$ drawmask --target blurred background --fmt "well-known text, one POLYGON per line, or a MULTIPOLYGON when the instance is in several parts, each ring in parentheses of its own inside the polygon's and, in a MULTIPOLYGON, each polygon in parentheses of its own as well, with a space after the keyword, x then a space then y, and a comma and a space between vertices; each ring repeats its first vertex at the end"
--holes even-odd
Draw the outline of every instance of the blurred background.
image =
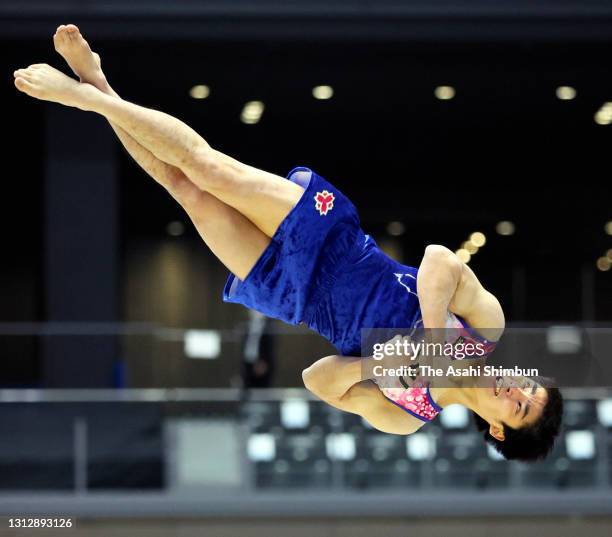
POLYGON ((484 1, 359 0, 229 1, 181 0, 1 1, 0 6, 0 60, 5 76, 0 92, 3 114, 3 185, 0 212, 3 245, 0 284, 0 515, 64 514, 78 517, 76 534, 111 535, 142 531, 150 535, 265 535, 365 535, 378 530, 394 535, 514 533, 610 535, 612 529, 612 390, 605 384, 568 388, 564 435, 547 461, 529 466, 502 461, 484 446, 464 409, 450 406, 435 423, 408 437, 384 435, 353 415, 341 413, 311 398, 302 390, 301 370, 334 349, 319 337, 300 327, 289 327, 220 301, 227 272, 205 247, 179 206, 132 162, 102 118, 30 99, 14 90, 12 71, 44 61, 69 73, 50 40, 58 24, 76 23, 99 55, 110 83, 123 98, 173 114, 200 132, 213 147, 247 163, 283 176, 297 164, 311 167, 346 193, 359 209, 363 226, 393 258, 418 267, 425 245, 438 242, 458 251, 501 302, 521 345, 512 352, 552 354, 579 364, 590 330, 601 336, 604 356, 612 337, 612 195, 608 156, 612 143, 612 3, 598 0, 484 1))

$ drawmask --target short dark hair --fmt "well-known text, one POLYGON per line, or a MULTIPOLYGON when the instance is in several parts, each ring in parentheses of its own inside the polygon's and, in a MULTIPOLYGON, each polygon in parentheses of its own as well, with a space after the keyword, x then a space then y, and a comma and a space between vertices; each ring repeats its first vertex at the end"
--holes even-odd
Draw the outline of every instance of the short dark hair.
POLYGON ((525 462, 533 462, 543 459, 549 454, 553 447, 555 439, 560 432, 563 412, 563 398, 558 388, 548 387, 547 391, 548 399, 540 417, 534 424, 516 429, 504 424, 504 432, 505 438, 502 442, 489 434, 490 424, 477 414, 473 413, 477 429, 483 433, 484 440, 490 444, 508 460, 517 460, 525 462))

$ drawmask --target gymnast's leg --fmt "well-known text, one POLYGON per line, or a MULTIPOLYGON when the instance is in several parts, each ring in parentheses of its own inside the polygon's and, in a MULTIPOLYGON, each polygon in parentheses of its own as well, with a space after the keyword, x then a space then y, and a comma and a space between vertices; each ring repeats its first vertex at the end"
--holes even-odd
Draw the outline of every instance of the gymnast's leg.
MULTIPOLYGON (((166 189, 187 212, 204 241, 227 268, 241 279, 245 277, 268 244, 270 239, 245 217, 207 192, 203 191, 190 181, 180 169, 161 161, 118 126, 112 123, 112 127, 125 148, 139 165, 154 179, 166 189)), ((117 96, 108 83, 101 68, 99 56, 92 52, 75 25, 59 26, 54 38, 55 49, 66 61, 82 82, 92 84, 105 93, 117 96)))
POLYGON ((142 107, 103 93, 89 84, 80 84, 48 66, 39 64, 15 72, 17 88, 33 97, 99 113, 123 129, 160 160, 181 169, 186 176, 201 189, 209 192, 244 215, 268 236, 272 236, 282 221, 304 192, 301 187, 278 176, 241 163, 211 148, 207 142, 183 122, 164 113, 142 107))

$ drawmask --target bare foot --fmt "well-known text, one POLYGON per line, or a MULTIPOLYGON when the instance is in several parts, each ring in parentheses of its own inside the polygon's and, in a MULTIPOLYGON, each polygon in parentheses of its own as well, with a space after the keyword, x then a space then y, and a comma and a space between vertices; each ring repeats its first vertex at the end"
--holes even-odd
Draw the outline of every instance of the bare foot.
POLYGON ((35 64, 24 69, 20 69, 14 72, 15 84, 18 90, 32 97, 42 100, 56 102, 67 106, 76 107, 87 110, 88 96, 91 96, 91 91, 100 93, 89 84, 80 83, 54 68, 46 64, 35 64))
POLYGON ((81 82, 90 83, 102 91, 108 90, 108 84, 102 69, 99 55, 93 52, 89 46, 88 42, 84 39, 77 26, 71 24, 59 26, 53 38, 55 49, 66 61, 74 73, 80 78, 81 82))

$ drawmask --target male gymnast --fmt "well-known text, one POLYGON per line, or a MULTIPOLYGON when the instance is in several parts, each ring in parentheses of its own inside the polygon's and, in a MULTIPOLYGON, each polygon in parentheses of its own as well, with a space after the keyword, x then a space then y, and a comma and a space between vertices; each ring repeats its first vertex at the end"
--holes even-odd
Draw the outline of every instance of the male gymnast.
POLYGON ((562 400, 559 390, 526 377, 460 378, 450 386, 416 385, 411 378, 397 377, 397 384, 376 383, 362 374, 365 357, 361 357, 361 331, 365 328, 401 328, 448 329, 455 334, 451 342, 470 342, 490 353, 505 329, 504 313, 497 299, 483 287, 471 269, 446 247, 428 245, 418 269, 400 264, 382 253, 373 239, 362 231, 355 206, 336 188, 309 168, 297 167, 285 178, 248 166, 212 148, 200 135, 175 117, 124 101, 112 90, 103 72, 98 55, 92 52, 76 25, 60 25, 53 38, 56 51, 64 58, 80 82, 43 63, 14 71, 16 89, 32 97, 100 114, 108 120, 124 147, 141 167, 170 193, 187 213, 205 243, 231 273, 222 295, 225 301, 239 303, 290 324, 304 323, 333 343, 340 354, 324 357, 302 372, 305 386, 322 400, 342 410, 358 414, 382 432, 408 435, 433 419, 445 405, 459 403, 472 410, 482 436, 507 458, 533 461, 548 455, 561 426, 562 400))

